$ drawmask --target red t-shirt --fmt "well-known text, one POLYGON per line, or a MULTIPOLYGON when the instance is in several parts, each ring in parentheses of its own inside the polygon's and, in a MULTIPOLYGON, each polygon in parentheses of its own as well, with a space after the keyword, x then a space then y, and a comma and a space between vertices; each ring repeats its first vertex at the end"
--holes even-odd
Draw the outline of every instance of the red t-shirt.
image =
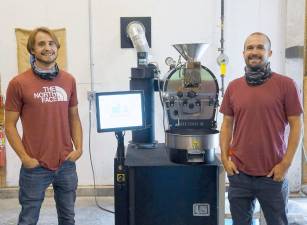
POLYGON ((300 115, 303 112, 298 91, 294 81, 288 77, 273 73, 271 78, 263 84, 258 86, 248 86, 244 77, 238 78, 230 83, 227 89, 221 105, 220 112, 226 115, 234 117, 233 137, 230 148, 231 152, 231 157, 239 170, 247 174, 255 176, 264 176, 268 174, 275 165, 281 161, 285 153, 286 149, 285 130, 288 123, 287 117, 300 115))
POLYGON ((77 106, 77 96, 75 79, 68 73, 62 71, 52 80, 44 80, 35 75, 31 69, 12 79, 9 84, 6 96, 5 110, 19 112, 23 129, 22 141, 28 155, 38 160, 42 166, 55 171, 65 159, 67 155, 71 152, 73 148, 69 123, 68 113, 69 107, 77 106))

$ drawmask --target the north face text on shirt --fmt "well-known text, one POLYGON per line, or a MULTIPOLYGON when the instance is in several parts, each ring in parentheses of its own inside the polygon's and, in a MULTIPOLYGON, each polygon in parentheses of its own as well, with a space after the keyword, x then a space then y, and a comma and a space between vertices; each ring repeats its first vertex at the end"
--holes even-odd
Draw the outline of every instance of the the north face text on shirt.
POLYGON ((41 99, 41 102, 44 103, 56 102, 63 101, 68 101, 67 94, 64 89, 58 86, 51 86, 49 87, 42 87, 41 91, 34 93, 34 98, 37 99, 41 99))

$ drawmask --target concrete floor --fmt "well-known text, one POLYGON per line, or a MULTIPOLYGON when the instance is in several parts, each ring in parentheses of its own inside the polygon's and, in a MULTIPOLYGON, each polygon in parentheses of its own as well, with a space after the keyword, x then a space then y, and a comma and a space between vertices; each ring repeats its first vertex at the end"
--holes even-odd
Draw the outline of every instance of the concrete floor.
POLYGON ((289 199, 288 208, 288 214, 289 224, 292 225, 307 225, 307 197, 303 197, 305 198, 295 198, 289 199))
MULTIPOLYGON (((96 206, 94 197, 77 197, 76 206, 76 225, 114 225, 114 214, 102 211, 96 206)), ((289 225, 307 225, 307 198, 291 198, 289 201, 289 225)), ((6 199, 0 199, 0 225, 16 225, 17 219, 20 209, 17 198, 8 198, 6 199)), ((57 225, 57 217, 53 198, 49 197, 45 199, 42 207, 39 221, 37 225, 57 225)), ((114 211, 114 197, 97 197, 98 204, 109 210, 114 211)), ((229 207, 226 200, 226 214, 228 215, 228 219, 226 219, 225 224, 230 225, 232 224, 229 218, 229 207)), ((255 219, 255 225, 258 225, 259 223, 258 219, 255 219)), ((257 206, 255 211, 259 211, 259 206, 257 206)))
MULTIPOLYGON (((76 215, 75 219, 76 221, 76 225, 114 225, 114 214, 105 212, 101 210, 96 206, 95 202, 94 197, 77 197, 76 204, 76 215)), ((0 225, 16 225, 18 216, 20 209, 19 205, 18 200, 14 198, 8 199, 0 199, 0 225)), ((38 225, 57 225, 57 216, 54 202, 53 198, 46 198, 43 204, 41 211, 39 220, 38 225)), ((100 205, 109 210, 114 211, 114 197, 98 197, 97 200, 100 205)))

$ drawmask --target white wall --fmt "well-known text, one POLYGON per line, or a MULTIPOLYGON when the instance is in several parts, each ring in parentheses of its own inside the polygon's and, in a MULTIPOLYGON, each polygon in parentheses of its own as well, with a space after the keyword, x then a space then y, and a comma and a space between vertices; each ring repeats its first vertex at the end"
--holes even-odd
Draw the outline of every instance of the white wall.
MULTIPOLYGON (((217 49, 219 45, 219 23, 220 1, 214 0, 192 0, 186 1, 170 0, 166 1, 158 0, 132 0, 128 1, 122 0, 113 1, 101 0, 92 0, 93 41, 94 85, 96 91, 127 90, 130 73, 130 68, 136 65, 136 52, 132 49, 120 49, 120 17, 135 16, 152 16, 152 52, 155 61, 159 63, 161 71, 165 73, 167 69, 163 61, 168 55, 177 58, 178 54, 170 45, 177 43, 206 41, 211 44, 202 61, 207 66, 216 74, 218 74, 218 68, 216 61, 218 54, 217 49)), ((5 92, 9 80, 17 73, 16 50, 14 27, 31 28, 43 25, 53 28, 65 27, 67 31, 68 71, 75 75, 78 83, 79 108, 84 131, 84 156, 77 162, 80 185, 92 184, 92 180, 88 149, 89 105, 87 99, 87 92, 90 88, 89 38, 88 15, 88 4, 86 0, 75 1, 71 0, 61 1, 10 0, 1 2, 0 25, 1 29, 0 50, 0 72, 2 76, 2 87, 5 92)), ((277 72, 284 73, 285 25, 285 18, 286 0, 225 0, 225 51, 230 60, 226 82, 242 75, 244 63, 242 56, 243 42, 249 33, 257 31, 265 32, 271 37, 274 54, 271 61, 272 67, 277 72)), ((116 142, 113 134, 96 134, 95 117, 92 121, 92 154, 97 184, 113 184, 113 159, 116 147, 116 142)), ((19 160, 8 146, 7 185, 17 185, 19 160)), ((156 138, 161 142, 165 141, 162 126, 162 112, 157 98, 156 129, 156 138)), ((125 141, 129 140, 128 134, 125 141)))
MULTIPOLYGON (((297 0, 295 1, 287 0, 286 27, 286 48, 296 46, 304 46, 304 30, 305 0, 297 0)), ((302 160, 302 145, 298 150, 295 156, 294 161, 290 169, 288 174, 289 180, 290 190, 297 192, 300 191, 302 179, 301 180, 302 160)), ((291 75, 295 79, 300 90, 303 90, 303 68, 304 62, 302 58, 288 58, 285 62, 285 73, 291 75)), ((303 92, 302 94, 302 100, 303 98, 303 92)))

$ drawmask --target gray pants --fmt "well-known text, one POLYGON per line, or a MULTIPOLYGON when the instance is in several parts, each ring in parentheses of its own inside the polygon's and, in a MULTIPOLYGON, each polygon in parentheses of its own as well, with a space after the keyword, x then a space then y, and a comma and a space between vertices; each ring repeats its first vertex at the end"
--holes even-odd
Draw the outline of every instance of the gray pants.
POLYGON ((258 200, 263 211, 267 224, 268 225, 288 225, 287 215, 287 205, 289 192, 288 183, 287 179, 282 182, 275 182, 272 178, 264 177, 250 176, 240 172, 240 174, 236 174, 228 177, 229 179, 229 186, 228 197, 230 204, 230 209, 233 221, 233 225, 252 225, 252 218, 254 210, 255 204, 255 200, 258 200))

